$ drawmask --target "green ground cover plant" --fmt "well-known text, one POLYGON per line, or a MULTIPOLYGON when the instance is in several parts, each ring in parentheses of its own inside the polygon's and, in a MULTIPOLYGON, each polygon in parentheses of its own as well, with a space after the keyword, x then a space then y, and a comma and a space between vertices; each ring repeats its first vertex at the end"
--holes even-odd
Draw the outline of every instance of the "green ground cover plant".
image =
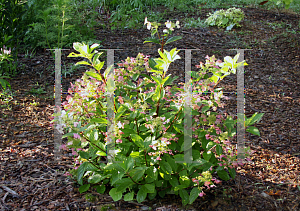
POLYGON ((208 17, 205 22, 207 24, 210 26, 216 26, 225 28, 226 26, 226 30, 231 30, 234 26, 241 27, 240 23, 244 18, 245 17, 244 13, 241 9, 231 8, 225 11, 223 9, 215 11, 213 14, 210 13, 207 15, 208 17))
POLYGON ((184 27, 187 28, 197 28, 201 27, 203 28, 207 27, 207 23, 206 25, 205 20, 201 20, 200 17, 197 19, 192 18, 188 18, 185 20, 185 24, 184 27))
MULTIPOLYGON (((88 60, 76 63, 82 65, 88 65, 91 69, 84 74, 82 78, 71 84, 67 101, 63 103, 64 109, 56 115, 54 121, 58 121, 57 130, 68 138, 68 142, 59 148, 66 150, 70 148, 75 159, 74 169, 65 174, 74 177, 80 185, 79 191, 82 193, 93 187, 100 193, 107 191, 116 202, 122 198, 126 201, 136 200, 140 203, 147 198, 151 200, 158 196, 163 197, 167 194, 181 195, 183 205, 192 204, 197 197, 205 195, 204 190, 208 190, 221 182, 214 176, 218 175, 222 180, 228 180, 235 177, 235 166, 242 165, 242 160, 237 160, 236 149, 231 144, 230 139, 236 132, 234 126, 236 122, 231 116, 225 116, 216 112, 218 107, 224 106, 221 102, 223 95, 221 88, 216 88, 217 84, 226 76, 235 72, 239 66, 246 65, 244 61, 237 63, 238 55, 233 58, 226 56, 223 61, 207 56, 205 64, 201 62, 197 66, 199 72, 191 71, 192 92, 190 110, 193 116, 192 122, 187 125, 185 111, 185 89, 190 87, 183 87, 171 86, 174 80, 168 72, 169 65, 180 57, 176 48, 169 51, 163 49, 164 45, 177 40, 182 37, 168 37, 179 23, 165 22, 166 28, 161 36, 158 28, 161 24, 154 22, 150 22, 145 19, 145 24, 151 32, 151 38, 147 38, 145 42, 159 43, 161 47, 158 51, 160 58, 150 58, 139 53, 136 58, 128 58, 120 63, 116 69, 111 66, 101 73, 104 63, 99 60, 101 53, 97 51, 99 44, 88 45, 84 43, 74 43, 73 47, 78 53, 71 53, 68 57, 82 57, 88 60), (188 134, 192 141, 189 145, 185 144, 185 125, 193 129, 193 134, 188 134), (190 149, 189 157, 194 163, 187 161, 184 154, 190 149), (114 116, 114 121, 106 116, 110 113, 114 116), (141 73, 145 68, 151 76, 141 73)), ((258 129, 249 126, 260 120, 264 114, 255 114, 245 122, 248 131, 259 136, 258 129)))

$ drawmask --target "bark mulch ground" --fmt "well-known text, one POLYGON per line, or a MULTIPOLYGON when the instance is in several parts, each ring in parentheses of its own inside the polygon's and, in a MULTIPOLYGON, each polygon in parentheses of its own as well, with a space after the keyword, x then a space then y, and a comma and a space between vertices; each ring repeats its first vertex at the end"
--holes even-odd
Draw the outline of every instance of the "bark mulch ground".
MULTIPOLYGON (((31 59, 20 53, 19 58, 22 64, 20 74, 10 80, 14 93, 8 103, 1 99, 0 126, 0 210, 105 210, 104 206, 111 207, 107 210, 248 210, 300 210, 300 125, 299 121, 300 111, 300 33, 299 14, 281 13, 255 8, 242 8, 246 15, 241 28, 227 32, 222 29, 212 28, 181 28, 173 34, 183 35, 183 39, 169 46, 168 49, 175 47, 179 49, 199 49, 192 52, 192 70, 196 70, 195 65, 205 61, 205 55, 214 55, 222 60, 226 55, 234 56, 237 52, 229 49, 252 49, 245 51, 245 60, 249 65, 245 67, 245 112, 248 117, 256 112, 265 113, 261 121, 255 125, 260 130, 261 136, 246 135, 246 144, 252 151, 252 161, 237 169, 237 179, 227 181, 208 191, 204 197, 198 198, 192 206, 183 208, 180 199, 174 195, 141 204, 130 202, 114 202, 109 195, 102 195, 90 190, 87 195, 79 193, 78 186, 75 182, 63 175, 72 165, 73 159, 71 153, 64 153, 58 160, 53 155, 54 146, 53 129, 50 125, 50 118, 54 111, 53 87, 54 81, 54 61, 49 51, 39 51, 31 59)), ((144 28, 135 30, 112 31, 97 28, 95 32, 99 40, 107 39, 102 44, 103 49, 113 49, 120 48, 124 50, 115 52, 115 61, 123 60, 128 56, 136 56, 139 51, 157 57, 157 46, 143 45, 143 40, 151 34, 144 28)), ((220 83, 219 87, 224 87, 230 99, 224 112, 234 115, 236 111, 236 75, 231 75, 220 83)), ((170 74, 180 76, 176 83, 184 82, 184 59, 180 59, 170 69, 170 74)), ((170 19, 183 20, 185 16, 204 19, 211 10, 205 9, 198 15, 191 13, 187 14, 176 12, 170 13, 170 19)), ((81 68, 71 75, 62 76, 63 91, 67 91, 70 83, 81 77, 85 69, 81 68)), ((62 52, 63 65, 77 62, 67 56, 72 50, 62 52)), ((184 58, 184 51, 179 53, 184 58)))

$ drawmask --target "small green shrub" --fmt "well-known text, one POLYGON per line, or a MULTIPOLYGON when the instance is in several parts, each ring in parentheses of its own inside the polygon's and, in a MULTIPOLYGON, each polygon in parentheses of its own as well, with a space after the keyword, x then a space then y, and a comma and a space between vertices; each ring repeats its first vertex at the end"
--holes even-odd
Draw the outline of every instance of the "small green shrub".
MULTIPOLYGON (((89 45, 82 43, 74 43, 73 48, 80 53, 71 53, 68 57, 83 57, 89 61, 76 62, 81 65, 88 65, 91 69, 83 75, 82 80, 78 79, 68 91, 67 101, 63 102, 64 110, 56 114, 54 121, 59 121, 55 128, 68 139, 67 144, 60 145, 60 149, 72 149, 72 155, 76 156, 73 170, 64 174, 75 178, 80 185, 78 192, 82 193, 94 188, 100 195, 107 191, 114 201, 131 201, 136 200, 140 203, 147 199, 154 200, 156 196, 163 197, 167 194, 175 194, 181 197, 183 205, 192 204, 197 198, 205 195, 204 190, 208 190, 222 181, 213 177, 217 175, 221 179, 226 181, 236 176, 235 166, 243 165, 242 160, 237 158, 235 148, 231 145, 230 138, 236 134, 235 124, 238 123, 232 117, 217 113, 217 107, 224 107, 220 99, 224 97, 221 88, 216 88, 220 81, 231 73, 235 74, 238 66, 247 65, 244 61, 237 63, 239 54, 233 58, 226 56, 223 62, 207 55, 205 64, 201 62, 196 67, 201 71, 191 71, 191 78, 189 82, 193 91, 187 96, 186 90, 190 89, 188 85, 179 87, 172 82, 178 77, 172 78, 168 71, 171 63, 180 58, 178 49, 174 48, 170 51, 163 49, 164 46, 181 38, 180 36, 168 37, 175 27, 179 28, 179 20, 174 23, 169 21, 165 22, 166 27, 161 34, 158 29, 161 23, 149 22, 146 17, 144 24, 151 33, 151 37, 146 39, 144 43, 150 42, 162 45, 158 51, 160 58, 149 58, 139 53, 136 58, 128 58, 120 63, 116 69, 111 64, 102 75, 101 70, 104 64, 98 58, 102 55, 96 50, 100 44, 89 45), (186 113, 191 113, 194 119, 189 122, 186 113), (190 106, 186 106, 187 99, 191 100, 190 106), (143 69, 152 75, 142 73, 143 69)), ((263 114, 255 114, 249 118, 245 118, 246 131, 256 135, 260 135, 258 129, 254 127, 248 127, 261 119, 263 114)))
POLYGON ((241 9, 231 8, 227 10, 226 11, 222 9, 217 11, 214 13, 213 14, 209 13, 208 16, 210 16, 206 19, 205 23, 209 25, 210 26, 216 26, 225 28, 226 26, 226 30, 230 30, 235 26, 241 27, 242 26, 238 23, 243 20, 245 16, 243 11, 241 9))

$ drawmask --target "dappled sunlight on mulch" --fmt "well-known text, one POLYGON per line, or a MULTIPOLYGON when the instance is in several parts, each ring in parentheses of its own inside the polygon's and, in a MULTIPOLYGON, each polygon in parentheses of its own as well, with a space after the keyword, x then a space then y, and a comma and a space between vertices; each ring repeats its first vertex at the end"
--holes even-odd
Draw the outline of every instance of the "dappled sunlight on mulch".
MULTIPOLYGON (((300 30, 298 24, 299 16, 288 14, 278 16, 276 12, 250 8, 244 8, 247 18, 243 23, 241 29, 236 29, 232 32, 225 32, 216 28, 175 30, 175 34, 182 35, 184 38, 171 47, 186 48, 199 48, 199 51, 193 51, 192 70, 196 70, 195 66, 200 61, 205 62, 205 56, 214 54, 219 58, 229 55, 233 56, 236 52, 226 50, 231 48, 253 49, 245 52, 245 59, 249 65, 245 67, 245 83, 246 101, 245 112, 248 117, 256 112, 266 113, 257 125, 262 137, 246 134, 246 145, 252 150, 251 161, 238 168, 236 180, 224 181, 215 188, 205 192, 205 196, 196 200, 194 204, 184 210, 300 210, 300 160, 300 125, 299 121, 300 105, 300 61, 299 57, 300 47, 300 30), (261 21, 267 21, 273 23, 285 22, 291 25, 290 29, 297 30, 298 34, 287 32, 286 27, 274 29, 261 21)), ((183 210, 180 199, 174 195, 141 204, 133 202, 115 202, 107 195, 101 195, 93 191, 88 191, 89 197, 85 198, 85 194, 79 194, 78 185, 64 174, 73 165, 73 158, 70 152, 63 152, 59 160, 54 157, 54 146, 53 129, 50 125, 50 118, 54 111, 53 87, 54 81, 54 62, 49 52, 39 51, 33 59, 25 58, 24 54, 20 54, 19 59, 24 64, 22 72, 10 81, 15 94, 9 103, 0 102, 0 126, 0 210, 100 210, 104 205, 111 206, 110 210, 145 210, 150 207, 154 210, 183 210), (46 93, 38 95, 28 92, 42 86, 46 93)), ((106 39, 102 49, 115 48, 124 48, 123 52, 115 52, 117 61, 144 51, 148 54, 154 55, 158 52, 152 46, 144 47, 142 41, 151 34, 145 29, 117 31, 112 32, 101 29, 96 31, 99 40, 106 39)), ((224 87, 230 98, 222 111, 232 114, 236 113, 236 98, 234 93, 236 89, 236 76, 232 75, 221 82, 219 87, 224 87)), ((170 73, 180 76, 176 83, 184 82, 184 53, 180 52, 183 59, 179 61, 170 68, 170 73)), ((84 69, 80 69, 71 76, 62 77, 63 91, 67 91, 71 81, 81 78, 84 69)), ((67 64, 75 61, 66 57, 72 51, 62 52, 62 60, 67 64)), ((179 20, 185 15, 174 13, 172 17, 179 20)), ((201 19, 205 18, 209 10, 202 10, 201 19)), ((196 16, 189 13, 189 17, 196 16)))

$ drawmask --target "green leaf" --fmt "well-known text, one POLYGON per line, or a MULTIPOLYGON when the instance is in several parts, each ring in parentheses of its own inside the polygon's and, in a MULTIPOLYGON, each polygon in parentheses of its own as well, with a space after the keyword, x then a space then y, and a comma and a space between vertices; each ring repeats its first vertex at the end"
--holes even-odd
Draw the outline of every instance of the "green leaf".
POLYGON ((187 188, 183 185, 179 185, 175 187, 174 186, 174 191, 178 191, 182 189, 183 189, 187 188))
POLYGON ((150 42, 158 44, 160 44, 159 40, 158 39, 149 37, 150 38, 145 38, 147 39, 143 42, 145 43, 150 42))
POLYGON ((201 191, 198 187, 194 187, 196 188, 193 188, 191 192, 190 191, 189 204, 191 204, 196 200, 199 195, 201 191))
POLYGON ((149 193, 154 193, 155 189, 155 185, 153 183, 151 184, 145 184, 144 186, 146 189, 148 194, 149 193))
POLYGON ((133 201, 134 193, 135 192, 131 192, 124 195, 124 201, 133 201))
POLYGON ((74 44, 73 42, 73 47, 76 51, 80 52, 80 50, 83 44, 79 43, 80 42, 75 42, 74 44))
POLYGON ((127 158, 125 162, 125 171, 127 172, 131 170, 133 168, 134 164, 134 159, 130 156, 128 157, 127 158))
MULTIPOLYGON (((151 143, 155 140, 155 136, 150 136, 152 135, 149 136, 145 139, 143 145, 144 143, 144 148, 147 149, 149 149, 149 145, 151 145, 151 143)), ((140 131, 142 131, 142 127, 140 127, 140 131)), ((147 129, 145 126, 146 130, 147 130, 147 129)))
POLYGON ((133 129, 123 128, 125 129, 121 129, 121 130, 124 134, 125 138, 127 136, 129 136, 136 133, 133 129))
POLYGON ((159 86, 161 84, 162 80, 160 76, 154 77, 156 76, 151 76, 151 77, 159 86))
POLYGON ((89 49, 93 50, 99 46, 101 45, 97 43, 95 43, 89 47, 91 48, 89 49))
POLYGON ((179 185, 178 180, 176 177, 172 176, 171 177, 170 181, 169 179, 170 184, 174 187, 177 187, 179 185))
POLYGON ((211 157, 212 153, 211 155, 211 151, 207 151, 209 152, 203 152, 203 158, 207 161, 209 161, 211 157))
POLYGON ((159 191, 158 194, 161 198, 165 198, 164 197, 166 193, 166 191, 164 189, 163 191, 159 191))
POLYGON ((213 141, 211 141, 207 144, 206 148, 207 146, 207 150, 209 150, 216 145, 213 141))
POLYGON ((210 107, 208 106, 204 106, 202 109, 202 113, 204 113, 210 109, 210 107))
POLYGON ((141 76, 145 77, 151 80, 151 77, 149 75, 145 74, 141 74, 141 76))
POLYGON ((127 188, 134 184, 134 182, 129 178, 124 178, 122 179, 116 183, 120 186, 117 187, 117 192, 121 192, 123 193, 126 189, 127 188))
POLYGON ((83 163, 78 167, 77 172, 77 180, 80 185, 82 185, 82 178, 87 168, 88 164, 88 162, 85 162, 83 163))
POLYGON ((112 75, 114 70, 113 65, 109 65, 111 66, 107 67, 104 73, 104 76, 107 80, 107 77, 110 72, 112 75))
MULTIPOLYGON (((11 87, 8 81, 4 80, 5 79, 0 79, 0 83, 4 90, 6 89, 6 87, 7 85, 10 89, 11 87)), ((1 77, 3 77, 2 75, 1 77)))
POLYGON ((161 177, 162 178, 165 180, 170 180, 171 178, 171 174, 168 174, 161 171, 159 171, 159 174, 161 177))
POLYGON ((231 179, 230 178, 228 174, 225 170, 219 170, 221 171, 217 171, 218 176, 223 180, 227 181, 227 180, 231 179))
POLYGON ((99 174, 95 174, 95 175, 90 176, 88 180, 88 182, 94 184, 98 183, 103 179, 105 178, 103 177, 99 174))
MULTIPOLYGON (((98 142, 99 140, 98 139, 99 135, 97 130, 96 129, 92 130, 92 131, 89 136, 89 138, 90 142, 95 143, 93 142, 98 142)), ((86 157, 85 159, 87 159, 86 157)))
POLYGON ((167 162, 171 167, 174 172, 176 172, 177 168, 177 165, 174 159, 170 157, 167 157, 166 160, 167 162))
POLYGON ((216 151, 218 155, 221 155, 223 152, 223 150, 221 146, 219 145, 216 146, 216 151))
POLYGON ((99 81, 102 81, 102 77, 97 73, 91 71, 87 71, 89 72, 86 72, 86 76, 87 75, 93 78, 94 78, 99 81))
POLYGON ((226 30, 230 30, 237 24, 232 24, 228 26, 227 25, 226 30))
POLYGON ((162 187, 162 186, 164 182, 164 180, 157 180, 156 179, 155 184, 157 187, 162 187))
POLYGON ((151 58, 150 58, 148 62, 150 68, 152 68, 154 70, 160 70, 154 66, 158 65, 157 64, 155 60, 151 58))
POLYGON ((90 184, 83 184, 85 185, 81 185, 79 188, 79 192, 82 193, 88 190, 90 186, 90 184))
POLYGON ((253 117, 247 118, 246 117, 245 125, 246 127, 252 125, 257 122, 259 122, 264 114, 264 113, 256 113, 251 116, 253 117))
POLYGON ((133 75, 132 78, 135 82, 138 78, 139 76, 139 74, 138 73, 137 73, 133 75))
POLYGON ((149 193, 148 196, 149 200, 152 200, 156 197, 157 193, 156 189, 154 189, 154 193, 149 193))
POLYGON ((182 199, 182 203, 184 206, 188 204, 189 202, 189 197, 188 193, 185 189, 181 189, 180 191, 179 189, 179 194, 182 199))
POLYGON ((143 202, 146 198, 147 197, 147 193, 143 187, 142 185, 142 188, 140 188, 137 194, 136 198, 138 203, 139 203, 143 202))
POLYGON ((160 87, 161 86, 157 85, 155 92, 152 97, 153 101, 157 102, 160 98, 160 87))
POLYGON ((95 63, 94 67, 99 73, 102 68, 104 64, 104 60, 103 62, 100 62, 99 60, 95 63))
POLYGON ((167 77, 169 78, 165 81, 164 86, 171 85, 172 85, 173 81, 174 81, 178 78, 180 77, 176 76, 172 78, 171 77, 167 77))
POLYGON ((161 161, 160 164, 159 164, 162 169, 165 173, 170 174, 172 173, 172 168, 169 163, 165 162, 166 161, 161 161))
POLYGON ((137 167, 133 169, 129 172, 129 174, 134 181, 136 182, 142 178, 143 175, 144 177, 144 173, 147 167, 137 167))
POLYGON ((112 171, 112 175, 115 175, 111 177, 111 185, 115 184, 116 183, 120 181, 118 180, 121 180, 125 173, 124 170, 120 172, 120 168, 119 170, 114 170, 112 171))
POLYGON ((79 61, 81 62, 78 62, 74 65, 87 65, 91 66, 93 65, 88 62, 84 61, 79 61))
POLYGON ((172 42, 182 39, 182 36, 176 36, 169 38, 165 43, 165 45, 172 42))
POLYGON ((186 175, 184 176, 180 176, 179 180, 180 184, 186 187, 190 187, 189 186, 191 182, 191 181, 186 175))
POLYGON ((109 193, 109 194, 113 199, 115 201, 119 201, 122 197, 122 192, 117 192, 117 188, 112 188, 109 193))
POLYGON ((256 127, 251 126, 247 128, 246 131, 252 133, 252 134, 260 136, 260 132, 259 131, 256 127))
POLYGON ((133 152, 129 155, 133 158, 140 157, 140 152, 133 152))
POLYGON ((105 185, 100 185, 96 187, 96 191, 101 194, 103 194, 104 193, 106 189, 105 185))
POLYGON ((133 141, 138 147, 143 148, 144 148, 144 141, 143 140, 139 135, 135 134, 132 134, 130 135, 133 141))
POLYGON ((104 118, 94 118, 89 121, 102 124, 107 124, 107 120, 104 118))
POLYGON ((235 168, 228 168, 229 173, 232 178, 235 179, 236 173, 236 172, 235 168))
POLYGON ((84 151, 80 151, 79 154, 81 157, 82 158, 87 159, 87 161, 90 157, 89 153, 88 153, 84 151))
POLYGON ((214 82, 214 83, 218 83, 217 82, 219 79, 219 77, 214 75, 211 77, 210 76, 210 80, 214 82))

